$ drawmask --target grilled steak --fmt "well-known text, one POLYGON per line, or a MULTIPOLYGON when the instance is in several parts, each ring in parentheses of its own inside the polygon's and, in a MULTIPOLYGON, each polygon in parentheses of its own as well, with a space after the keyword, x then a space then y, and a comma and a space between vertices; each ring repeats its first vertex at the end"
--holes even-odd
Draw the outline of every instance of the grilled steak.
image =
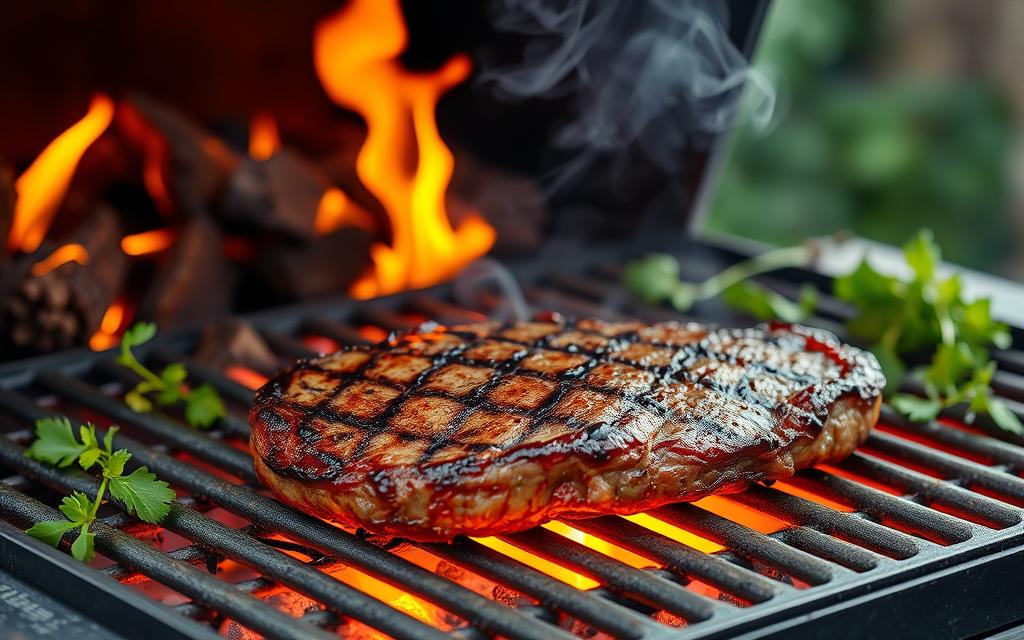
POLYGON ((788 477, 797 469, 846 456, 865 438, 876 420, 884 380, 874 356, 839 343, 832 334, 795 325, 771 324, 752 329, 713 329, 697 324, 581 321, 430 327, 373 347, 355 347, 294 366, 260 389, 250 415, 255 466, 263 482, 286 501, 310 513, 373 532, 430 541, 521 530, 557 517, 634 513, 669 502, 695 500, 712 493, 737 492, 755 481, 788 477))

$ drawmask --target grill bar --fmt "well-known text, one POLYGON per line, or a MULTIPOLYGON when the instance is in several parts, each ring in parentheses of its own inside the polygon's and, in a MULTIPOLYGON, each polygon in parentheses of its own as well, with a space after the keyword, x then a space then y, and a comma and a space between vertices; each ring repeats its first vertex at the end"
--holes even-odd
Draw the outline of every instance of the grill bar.
POLYGON ((914 442, 898 438, 882 432, 874 432, 865 444, 869 451, 878 451, 889 457, 919 465, 940 472, 948 478, 957 478, 970 485, 985 488, 1024 504, 1024 479, 1019 478, 945 453, 928 448, 914 442))
POLYGON ((623 519, 615 517, 605 516, 574 521, 575 528, 607 540, 632 552, 660 563, 688 578, 696 578, 720 588, 746 601, 755 603, 767 601, 776 595, 777 587, 768 579, 732 564, 721 558, 703 553, 693 548, 623 519))
POLYGON ((787 546, 783 543, 737 523, 695 506, 686 504, 661 507, 650 512, 654 516, 678 527, 692 531, 722 544, 745 558, 762 562, 813 585, 824 584, 832 579, 832 570, 828 563, 787 546))
POLYGON ((507 557, 472 540, 462 539, 449 544, 432 543, 420 545, 436 555, 479 574, 507 585, 516 590, 535 598, 544 606, 562 610, 576 618, 616 637, 633 640, 643 637, 645 630, 650 630, 654 624, 651 620, 619 605, 586 592, 579 591, 526 565, 507 557))
POLYGON ((657 609, 662 609, 691 621, 701 621, 710 617, 716 609, 712 603, 651 572, 630 567, 583 545, 541 528, 535 528, 521 533, 499 536, 503 540, 547 560, 569 566, 580 573, 603 583, 606 588, 639 600, 657 609))
POLYGON ((793 484, 822 494, 839 502, 848 504, 885 523, 894 523, 912 533, 941 544, 964 542, 972 537, 971 529, 963 522, 909 501, 822 471, 818 469, 810 469, 790 479, 793 484))
POLYGON ((997 528, 1003 528, 1019 524, 1022 520, 1020 512, 1007 507, 996 501, 953 485, 901 467, 878 458, 855 452, 851 457, 841 463, 839 467, 899 488, 904 491, 915 494, 918 498, 932 504, 942 505, 980 520, 983 524, 997 528))
POLYGON ((775 533, 774 537, 793 547, 857 572, 865 572, 878 567, 879 561, 877 556, 865 550, 812 529, 802 526, 797 526, 775 533))
POLYGON ((920 550, 914 539, 901 533, 851 514, 833 510, 811 501, 774 489, 752 484, 745 492, 731 495, 731 499, 794 524, 812 526, 826 533, 832 534, 865 548, 897 560, 905 560, 918 554, 920 550))
POLYGON ((998 463, 1006 465, 1012 471, 1024 470, 1024 450, 1015 445, 988 437, 941 425, 939 422, 915 423, 911 422, 888 407, 883 407, 881 418, 882 422, 903 432, 922 437, 942 444, 957 450, 969 452, 998 463))

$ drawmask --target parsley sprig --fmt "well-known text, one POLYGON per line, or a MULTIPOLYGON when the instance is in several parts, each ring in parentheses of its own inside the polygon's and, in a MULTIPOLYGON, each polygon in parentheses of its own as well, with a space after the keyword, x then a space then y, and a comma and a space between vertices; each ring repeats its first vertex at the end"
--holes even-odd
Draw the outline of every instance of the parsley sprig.
MULTIPOLYGON (((834 294, 854 307, 857 313, 846 325, 851 335, 870 346, 885 373, 890 391, 897 389, 908 376, 924 390, 923 397, 899 392, 891 395, 892 406, 914 421, 932 420, 944 409, 959 405, 967 406, 966 420, 971 423, 978 414, 987 414, 998 428, 1017 436, 1024 436, 1024 424, 990 389, 997 365, 991 360, 991 347, 1006 348, 1012 342, 1007 326, 991 318, 989 298, 980 298, 969 301, 964 298, 959 274, 943 278, 937 274, 942 255, 930 231, 924 229, 903 246, 903 255, 913 274, 909 280, 877 272, 865 259, 854 271, 834 280, 834 294), (913 362, 927 361, 926 366, 912 367, 913 362)), ((695 302, 720 295, 729 306, 763 320, 776 319, 792 322, 803 320, 812 313, 818 301, 813 289, 805 285, 796 303, 748 279, 753 276, 783 267, 805 265, 813 255, 813 246, 776 249, 737 264, 698 284, 681 282, 679 264, 673 257, 654 253, 628 265, 624 275, 625 286, 649 303, 668 302, 681 311, 688 311, 695 302)))
POLYGON ((160 480, 144 466, 125 476, 125 465, 133 456, 127 449, 113 450, 113 437, 118 429, 115 425, 109 428, 101 443, 97 438, 96 427, 91 424, 81 425, 76 439, 70 420, 64 417, 41 418, 36 421, 36 439, 25 453, 30 458, 60 467, 67 467, 76 462, 86 471, 97 465, 101 473, 101 482, 95 499, 91 500, 86 494, 76 491, 70 496, 64 497, 59 508, 67 520, 42 521, 29 528, 27 534, 56 547, 67 532, 78 529, 79 533, 71 547, 72 556, 83 562, 90 562, 94 555, 94 534, 89 530, 108 491, 125 505, 126 509, 144 521, 156 524, 166 517, 175 494, 166 482, 160 480))
POLYGON ((680 265, 673 256, 665 254, 650 254, 626 266, 624 276, 625 286, 650 304, 668 302, 678 311, 687 312, 698 302, 721 296, 726 303, 740 311, 764 320, 777 318, 794 323, 806 319, 817 305, 817 291, 809 284, 801 289, 799 300, 795 303, 781 295, 751 280, 753 276, 783 268, 807 265, 813 258, 817 250, 815 246, 809 245, 776 249, 735 264, 699 283, 680 281, 680 265))
POLYGON ((129 329, 122 338, 117 362, 139 375, 143 379, 125 395, 125 403, 133 410, 140 413, 151 412, 155 405, 148 394, 155 393, 156 404, 162 407, 172 406, 182 400, 185 406, 184 414, 187 422, 194 427, 208 428, 226 414, 226 409, 217 391, 206 383, 189 389, 184 384, 188 372, 182 363, 170 363, 158 374, 150 370, 137 359, 132 349, 148 342, 156 335, 156 324, 147 322, 139 322, 129 329))
POLYGON ((903 246, 904 258, 913 272, 912 278, 904 279, 879 273, 865 260, 851 273, 836 279, 834 286, 835 294, 855 307, 858 313, 848 323, 849 333, 870 345, 883 368, 891 389, 896 389, 907 376, 920 383, 925 393, 924 397, 897 392, 891 399, 894 408, 916 422, 934 419, 943 409, 966 404, 968 423, 978 414, 988 414, 999 428, 1018 436, 1024 436, 1024 424, 993 392, 990 385, 996 368, 990 353, 991 347, 1006 348, 1012 343, 1008 328, 991 317, 989 299, 964 300, 961 277, 957 273, 944 278, 937 274, 942 255, 930 231, 923 230, 903 246), (908 370, 908 361, 920 360, 923 355, 929 364, 908 370))

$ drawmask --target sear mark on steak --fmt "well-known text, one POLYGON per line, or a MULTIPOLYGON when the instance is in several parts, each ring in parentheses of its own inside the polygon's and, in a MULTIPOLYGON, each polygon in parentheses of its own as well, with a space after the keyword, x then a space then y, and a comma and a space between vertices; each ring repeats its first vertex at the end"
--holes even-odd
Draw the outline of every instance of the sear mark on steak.
POLYGON ((429 540, 521 530, 557 517, 636 513, 662 504, 741 490, 752 482, 787 477, 800 468, 847 456, 866 436, 876 421, 884 379, 872 355, 840 343, 832 334, 795 325, 772 324, 750 329, 715 329, 696 324, 587 321, 574 322, 486 323, 445 328, 430 327, 373 347, 355 347, 293 366, 260 389, 250 413, 255 464, 261 480, 284 500, 308 512, 375 533, 429 540))

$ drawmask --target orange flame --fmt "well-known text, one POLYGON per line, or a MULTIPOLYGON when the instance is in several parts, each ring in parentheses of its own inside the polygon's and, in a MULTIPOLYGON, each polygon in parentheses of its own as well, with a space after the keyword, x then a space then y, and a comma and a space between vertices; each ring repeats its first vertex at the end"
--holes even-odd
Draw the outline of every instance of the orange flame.
POLYGON ((160 252, 172 246, 175 240, 175 233, 169 229, 156 229, 123 237, 121 241, 121 249, 128 256, 142 256, 160 252))
POLYGON ((281 144, 276 122, 270 113, 257 113, 252 118, 250 123, 249 156, 255 160, 263 161, 270 158, 279 148, 281 144))
POLYGON ((326 235, 345 225, 357 226, 372 233, 376 228, 375 221, 371 215, 352 201, 339 188, 333 187, 325 191, 320 201, 314 223, 314 231, 320 235, 326 235))
POLYGON ((32 164, 17 180, 15 184, 17 195, 13 222, 7 244, 9 250, 33 251, 39 247, 70 185, 76 168, 82 156, 95 140, 107 129, 114 115, 114 103, 108 96, 96 95, 92 100, 88 111, 83 118, 60 135, 44 149, 32 164))
POLYGON ((405 70, 398 59, 409 41, 398 0, 354 0, 318 24, 314 36, 314 63, 321 82, 330 99, 359 113, 366 120, 368 135, 358 155, 356 169, 361 181, 385 207, 392 226, 392 246, 377 244, 372 247, 373 272, 353 288, 353 296, 365 297, 434 284, 453 275, 468 262, 489 250, 494 240, 494 229, 476 215, 466 218, 457 230, 452 228, 445 209, 444 198, 454 165, 453 156, 440 137, 435 120, 436 105, 443 92, 467 78, 471 66, 467 56, 457 55, 434 73, 413 73, 405 70))
POLYGON ((126 314, 126 307, 123 300, 116 300, 106 311, 101 320, 100 327, 90 339, 89 344, 90 348, 95 351, 101 351, 112 347, 117 344, 126 314))
POLYGON ((90 256, 88 252, 83 245, 74 243, 61 246, 44 259, 37 262, 32 266, 31 270, 32 276, 40 276, 44 275, 66 263, 73 261, 83 265, 88 264, 90 256))

